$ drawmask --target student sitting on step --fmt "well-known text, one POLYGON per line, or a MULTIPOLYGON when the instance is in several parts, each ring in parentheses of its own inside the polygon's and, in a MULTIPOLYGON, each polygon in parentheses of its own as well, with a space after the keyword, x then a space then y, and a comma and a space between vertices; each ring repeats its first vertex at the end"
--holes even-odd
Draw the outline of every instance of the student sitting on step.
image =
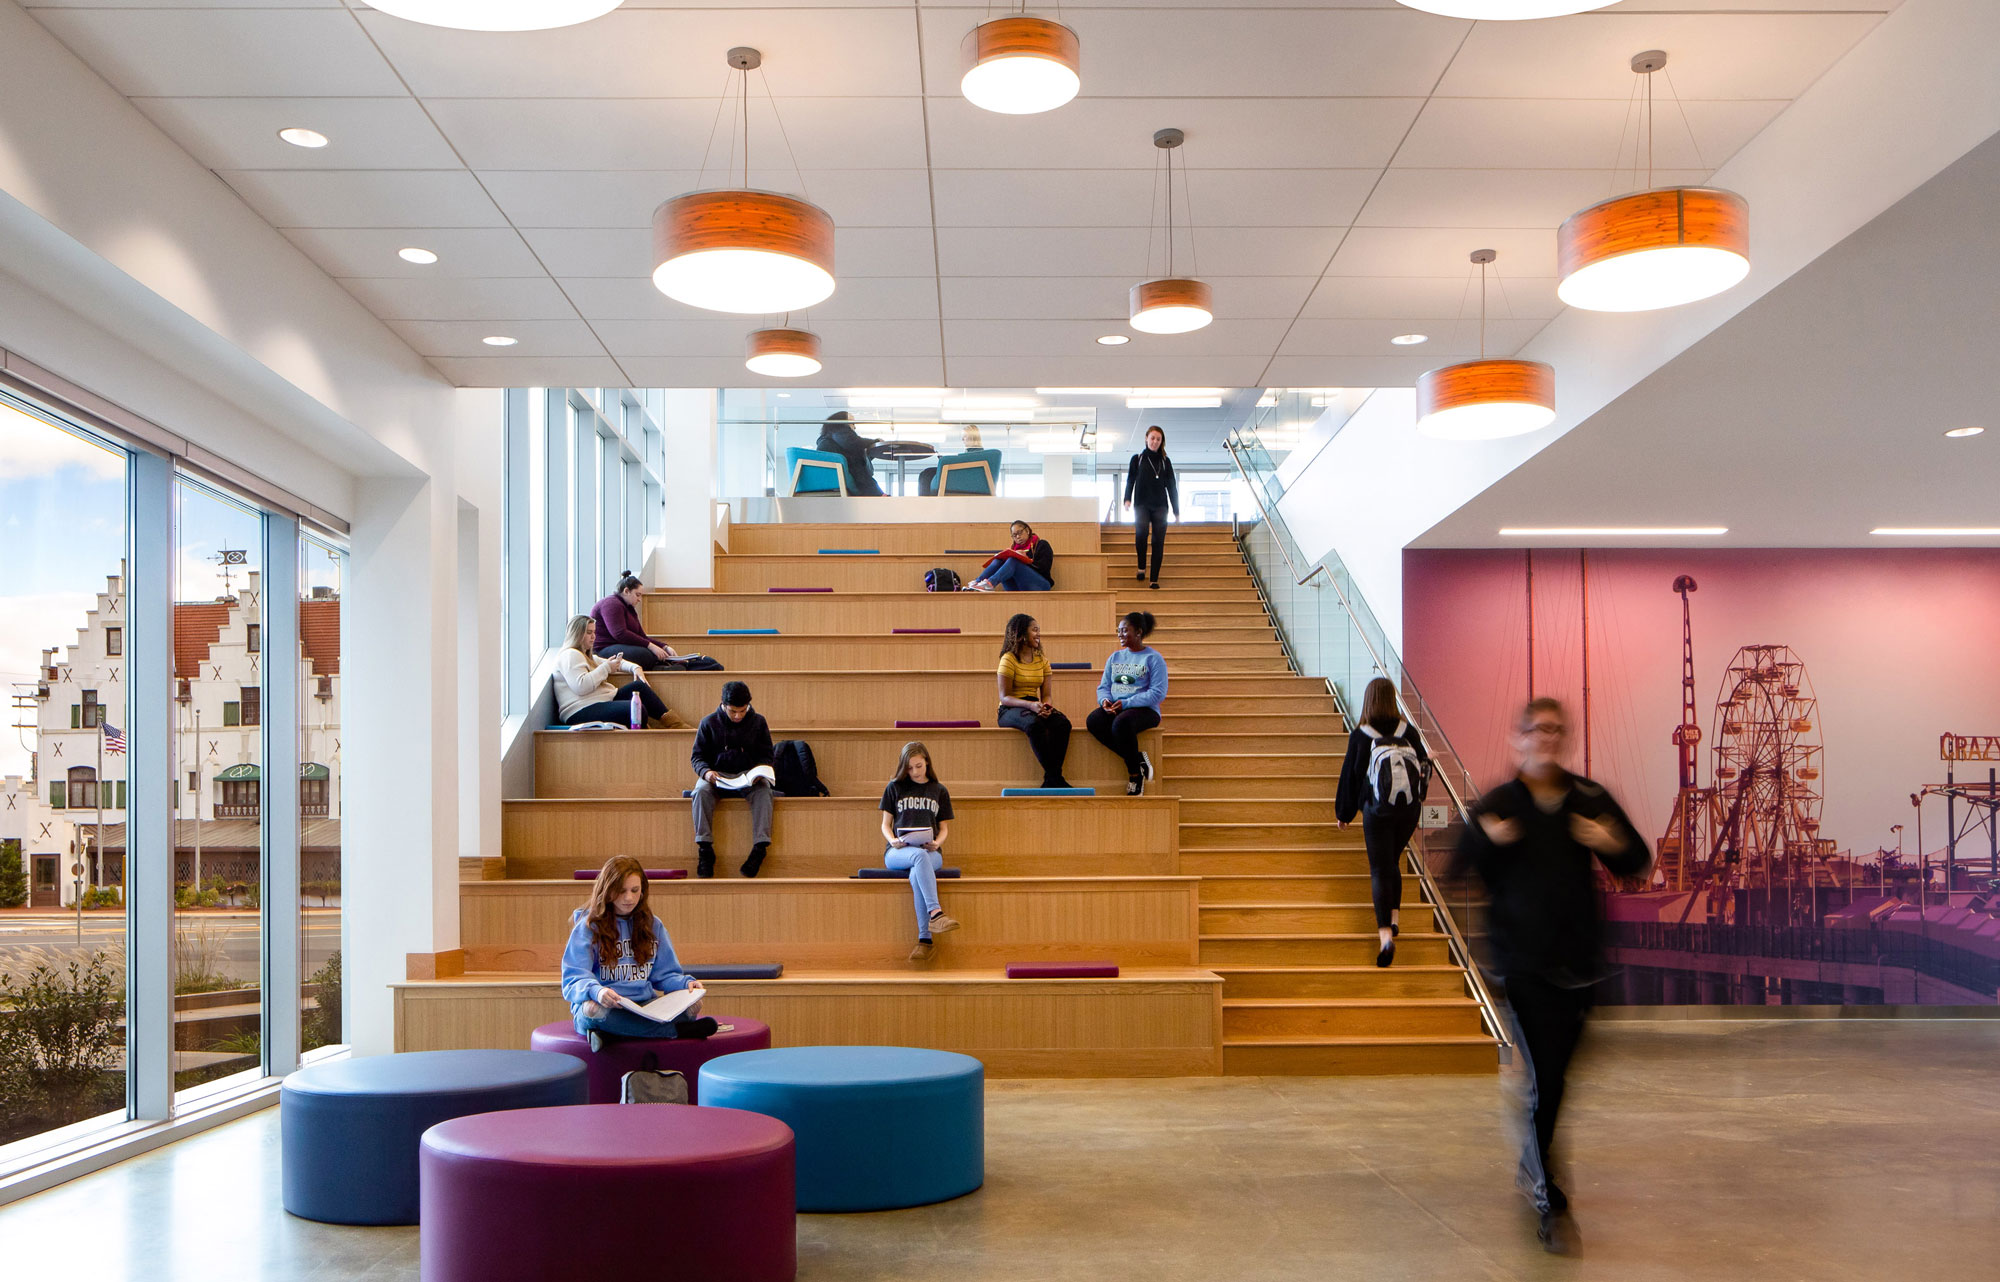
POLYGON ((883 864, 891 870, 908 871, 918 925, 918 941, 909 956, 910 961, 927 962, 935 955, 934 935, 958 929, 961 924, 943 912, 938 900, 937 873, 942 866, 941 846, 947 837, 953 814, 949 792, 935 776, 930 755, 922 741, 911 741, 903 747, 896 776, 886 787, 880 804, 882 833, 888 845, 883 864))
POLYGON ((570 1005, 576 1031, 588 1038, 592 1052, 601 1051, 605 1037, 656 1038, 705 1038, 718 1031, 715 1019, 701 1016, 699 1000, 678 1019, 662 1024, 628 1009, 665 993, 703 986, 680 967, 663 923, 650 911, 647 878, 639 860, 629 856, 613 856, 600 870, 586 908, 577 910, 561 961, 561 992, 570 1005))
POLYGON ((622 571, 613 593, 599 601, 590 614, 596 625, 596 654, 626 659, 649 671, 668 666, 668 661, 680 657, 673 648, 656 642, 643 631, 639 613, 643 591, 642 581, 628 570, 622 571))
POLYGON ((978 576, 965 590, 991 592, 996 586, 1011 591, 1047 591, 1052 589, 1053 548, 1047 541, 1039 538, 1027 522, 1016 520, 1010 526, 1011 546, 993 555, 978 576))
POLYGON ((752 709, 750 690, 743 681, 731 680, 722 687, 720 707, 703 718, 694 737, 691 759, 697 782, 693 791, 693 822, 697 851, 697 877, 713 877, 715 858, 712 837, 712 819, 717 801, 723 797, 741 796, 748 799, 752 818, 753 847, 739 870, 744 877, 757 877, 771 840, 774 781, 774 750, 767 721, 752 709), (761 767, 761 772, 739 788, 720 783, 761 767))
POLYGON ((1144 643, 1156 625, 1153 614, 1134 611, 1123 616, 1116 627, 1121 648, 1109 657, 1097 691, 1099 707, 1086 718, 1086 727, 1097 740, 1122 758, 1128 770, 1128 795, 1141 795, 1154 770, 1149 756, 1138 748, 1139 734, 1160 725, 1160 707, 1168 688, 1168 672, 1164 657, 1144 643))
POLYGON ((572 618, 555 668, 553 690, 561 723, 572 726, 595 721, 644 728, 648 717, 680 724, 659 695, 648 685, 639 666, 623 658, 594 655, 596 625, 587 614, 572 618), (623 672, 634 678, 621 688, 613 685, 610 678, 623 672))
POLYGON ((1042 788, 1066 788, 1071 786, 1062 774, 1072 727, 1067 717, 1044 698, 1051 669, 1041 644, 1038 622, 1028 614, 1016 614, 1007 621, 997 673, 999 697, 998 726, 1024 731, 1043 773, 1042 788))

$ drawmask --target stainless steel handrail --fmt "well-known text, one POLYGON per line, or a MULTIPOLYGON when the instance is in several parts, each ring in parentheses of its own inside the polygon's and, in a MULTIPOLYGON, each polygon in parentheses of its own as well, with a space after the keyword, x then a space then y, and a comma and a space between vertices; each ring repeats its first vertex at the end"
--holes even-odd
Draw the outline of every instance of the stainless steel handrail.
MULTIPOLYGON (((1451 954, 1461 967, 1488 1032, 1496 1041, 1500 1062, 1508 1063, 1514 1048, 1496 1002, 1486 984, 1479 965, 1425 859, 1414 856, 1410 861, 1428 898, 1436 921, 1443 927, 1451 954)), ((1226 436, 1223 441, 1273 539, 1297 586, 1303 586, 1315 576, 1324 574, 1369 652, 1377 672, 1387 675, 1388 669, 1336 579, 1321 561, 1305 577, 1298 576, 1296 565, 1285 548, 1285 537, 1290 533, 1265 506, 1257 491, 1258 487, 1241 458, 1234 440, 1226 436)), ((1277 611, 1273 609, 1232 515, 1232 533, 1252 570, 1253 583, 1277 630, 1289 660, 1295 668, 1299 666, 1277 611)), ((1448 774, 1441 774, 1447 791, 1463 822, 1472 822, 1466 803, 1459 795, 1448 774)))

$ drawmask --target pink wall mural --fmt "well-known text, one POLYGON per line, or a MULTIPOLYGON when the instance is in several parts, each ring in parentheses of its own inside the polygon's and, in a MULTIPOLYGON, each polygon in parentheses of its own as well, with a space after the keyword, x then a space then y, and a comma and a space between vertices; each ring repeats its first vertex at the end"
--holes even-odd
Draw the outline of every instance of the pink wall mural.
POLYGON ((2000 550, 1534 550, 1515 550, 1415 550, 1404 553, 1404 653, 1409 672, 1482 788, 1508 773, 1508 720, 1532 688, 1569 705, 1579 772, 1588 682, 1589 772, 1612 788, 1663 860, 1650 885, 1608 900, 1614 922, 1665 924, 1673 929, 1624 930, 1617 960, 1632 970, 1624 1000, 1687 1002, 1994 1002, 2000 981, 2000 887, 1993 882, 1990 760, 1956 764, 1957 797, 1933 793, 1913 808, 1910 795, 1947 781, 1941 735, 2000 736, 2000 550), (1698 585, 1686 595, 1693 642, 1694 789, 1680 820, 1681 766, 1673 732, 1682 722, 1682 575, 1698 585), (1730 965, 1672 954, 1721 949, 1789 955, 1730 965), (1959 836, 1952 879, 1946 886, 1947 810, 1959 836), (1918 856, 1919 814, 1929 863, 1918 856))

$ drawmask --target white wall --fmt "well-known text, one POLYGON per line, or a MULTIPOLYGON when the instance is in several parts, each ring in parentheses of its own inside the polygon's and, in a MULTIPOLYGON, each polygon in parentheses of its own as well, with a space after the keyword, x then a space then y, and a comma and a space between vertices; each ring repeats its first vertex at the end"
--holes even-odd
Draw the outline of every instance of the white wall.
POLYGON ((716 468, 717 430, 717 395, 712 389, 671 389, 664 392, 660 421, 665 438, 666 465, 663 480, 664 523, 661 544, 642 572, 649 587, 702 588, 713 587, 712 528, 712 498, 716 468))

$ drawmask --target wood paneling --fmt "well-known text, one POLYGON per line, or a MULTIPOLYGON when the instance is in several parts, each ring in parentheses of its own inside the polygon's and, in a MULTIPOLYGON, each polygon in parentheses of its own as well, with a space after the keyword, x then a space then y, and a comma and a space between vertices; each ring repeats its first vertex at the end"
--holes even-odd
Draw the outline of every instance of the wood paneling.
POLYGON ((990 635, 997 641, 1009 616, 1024 611, 1035 615, 1049 633, 1102 636, 1115 645, 1112 593, 1059 591, 1036 593, 983 592, 927 593, 919 590, 896 592, 801 594, 764 593, 647 593, 643 606, 644 625, 650 634, 700 634, 711 628, 776 628, 783 632, 841 633, 886 637, 896 628, 958 627, 963 632, 990 635))
POLYGON ((1532 404, 1554 409, 1554 369, 1545 363, 1528 360, 1489 358, 1450 365, 1421 374, 1416 382, 1418 418, 1468 405, 1496 403, 1532 404))
MULTIPOLYGON (((692 963, 773 962, 818 969, 941 970, 1003 967, 1010 962, 1110 960, 1129 966, 1189 966, 1195 962, 1197 878, 965 879, 942 884, 940 900, 964 928, 939 937, 936 958, 925 966, 905 960, 917 933, 911 891, 904 881, 730 879, 657 882, 650 898, 683 961, 692 963)), ((588 889, 582 882, 505 881, 461 886, 461 935, 470 971, 555 971, 574 910, 582 906, 588 889)))
POLYGON ((1749 257, 1748 202, 1736 193, 1716 188, 1670 187, 1631 193, 1612 198, 1575 213, 1561 225, 1558 235, 1558 277, 1565 278, 1594 263, 1638 251, 1692 244, 1749 257))
MULTIPOLYGON (((724 683, 742 679, 751 689, 755 707, 776 727, 783 726, 808 734, 814 727, 892 726, 896 720, 973 720, 990 727, 995 724, 998 709, 997 658, 983 671, 937 671, 653 672, 647 678, 670 706, 692 723, 717 708, 724 683)), ((1053 671, 1044 695, 1065 711, 1081 734, 1083 720, 1094 706, 1099 673, 1093 670, 1053 671)), ((923 737, 915 729, 907 737, 923 737)))
MULTIPOLYGON (((1010 543, 1009 524, 1004 520, 987 523, 740 523, 731 525, 730 550, 731 555, 814 555, 822 548, 875 549, 882 554, 937 554, 949 549, 1000 549, 1010 543)), ((1065 550, 1083 554, 1099 552, 1100 526, 1080 523, 1048 523, 1037 527, 1037 533, 1051 542, 1060 558, 1065 550)))
MULTIPOLYGON (((917 554, 768 556, 733 554, 716 559, 716 591, 727 593, 761 592, 770 588, 830 587, 838 591, 908 592, 922 589, 925 571, 937 567, 950 567, 968 584, 977 577, 991 553, 971 556, 931 552, 917 554)), ((1051 566, 1056 590, 1104 590, 1107 558, 1096 554, 1057 554, 1051 566)))
MULTIPOLYGON (((990 672, 997 663, 1001 633, 970 632, 961 634, 803 634, 748 636, 667 635, 660 638, 680 652, 713 655, 734 673, 773 670, 800 670, 824 667, 828 655, 837 653, 842 670, 954 669, 990 672)), ((1156 632, 1149 642, 1164 655, 1177 676, 1198 661, 1202 671, 1220 674, 1288 675, 1281 648, 1268 627, 1238 637, 1232 629, 1189 630, 1189 636, 1216 636, 1221 640, 1189 640, 1167 631, 1156 632)), ((1044 630, 1044 650, 1052 663, 1083 662, 1100 669, 1115 644, 1095 634, 1061 637, 1044 630)))

